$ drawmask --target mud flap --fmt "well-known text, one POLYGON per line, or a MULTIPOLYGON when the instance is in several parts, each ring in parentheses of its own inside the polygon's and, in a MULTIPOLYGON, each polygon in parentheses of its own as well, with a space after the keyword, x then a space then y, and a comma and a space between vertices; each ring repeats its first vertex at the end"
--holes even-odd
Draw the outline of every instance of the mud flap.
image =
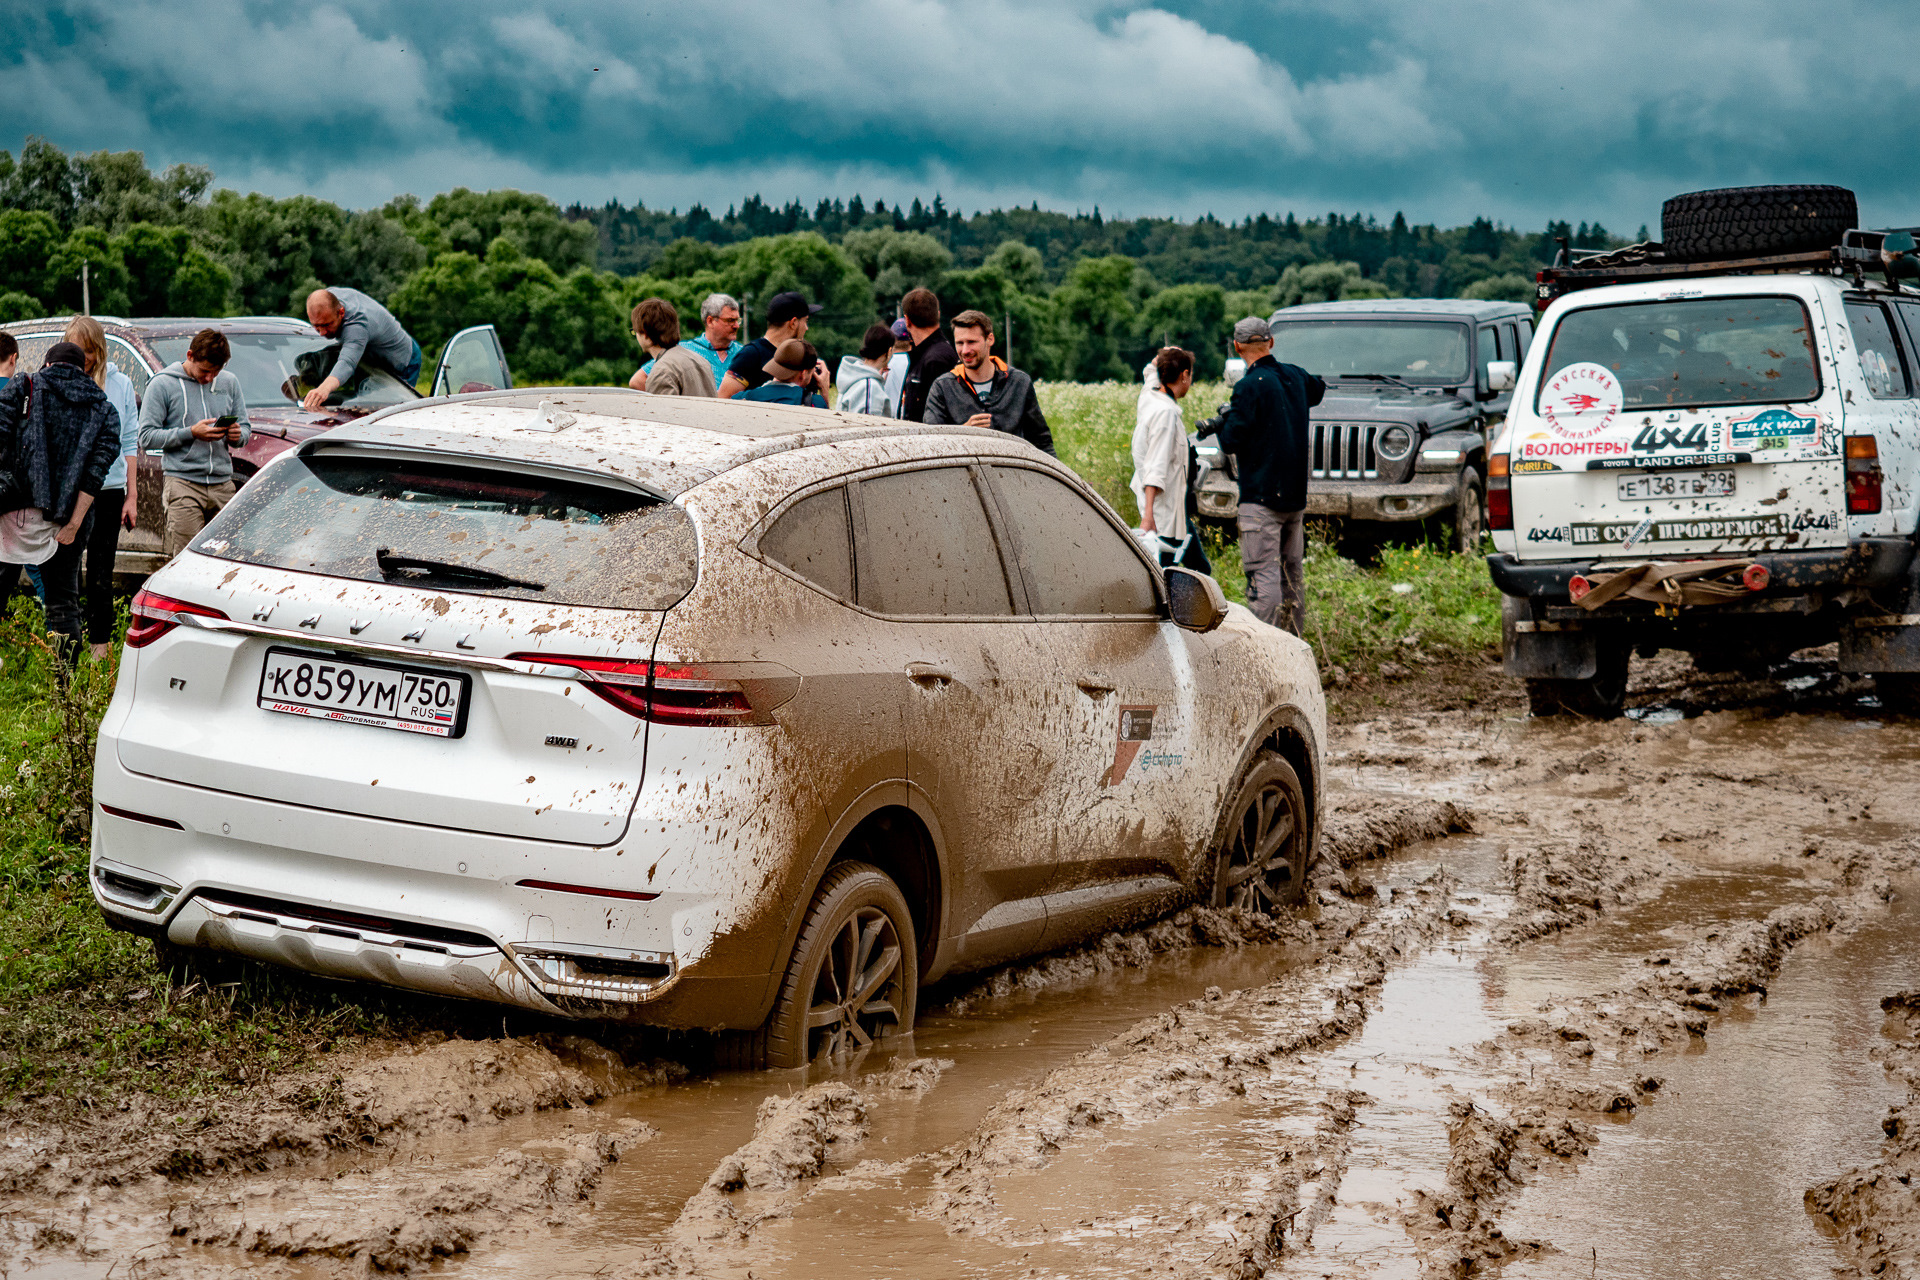
POLYGON ((1854 619, 1840 629, 1838 670, 1851 673, 1920 673, 1920 614, 1898 614, 1854 619))
POLYGON ((1502 650, 1504 671, 1511 676, 1533 679, 1588 680, 1595 677, 1599 668, 1597 639, 1593 631, 1573 624, 1532 621, 1530 607, 1522 597, 1502 596, 1502 650))

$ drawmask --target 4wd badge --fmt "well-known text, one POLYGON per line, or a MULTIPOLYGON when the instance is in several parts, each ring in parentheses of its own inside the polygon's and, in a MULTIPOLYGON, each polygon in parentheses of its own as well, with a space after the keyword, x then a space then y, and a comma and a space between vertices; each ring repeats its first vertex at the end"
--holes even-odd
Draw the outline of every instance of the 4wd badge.
POLYGON ((1611 426, 1623 405, 1623 394, 1619 381, 1611 371, 1596 363, 1584 362, 1567 366, 1549 379, 1541 398, 1541 416, 1554 433, 1568 439, 1581 440, 1594 436, 1611 426))

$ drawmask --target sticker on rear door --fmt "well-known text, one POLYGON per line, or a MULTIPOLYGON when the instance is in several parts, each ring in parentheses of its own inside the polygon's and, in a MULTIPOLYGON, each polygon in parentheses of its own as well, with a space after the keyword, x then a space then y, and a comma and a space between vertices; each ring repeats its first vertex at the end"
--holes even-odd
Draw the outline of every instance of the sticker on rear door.
POLYGON ((1541 395, 1540 415, 1555 434, 1567 439, 1582 440, 1596 435, 1612 426, 1623 405, 1623 393, 1619 381, 1611 371, 1598 363, 1582 362, 1567 366, 1550 379, 1541 395))
POLYGON ((1825 422, 1818 414, 1797 415, 1785 409, 1771 408, 1744 419, 1730 421, 1728 425, 1729 439, 1732 446, 1756 450, 1783 449, 1793 445, 1811 445, 1823 449, 1827 447, 1825 422))

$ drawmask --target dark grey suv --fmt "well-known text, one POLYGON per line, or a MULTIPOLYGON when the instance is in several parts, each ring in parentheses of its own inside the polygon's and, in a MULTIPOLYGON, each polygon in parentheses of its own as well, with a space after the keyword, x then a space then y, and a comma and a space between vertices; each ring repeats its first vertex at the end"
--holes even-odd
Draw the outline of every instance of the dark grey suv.
MULTIPOLYGON (((1532 337, 1533 313, 1525 304, 1449 299, 1399 299, 1314 303, 1279 310, 1272 315, 1276 357, 1325 378, 1329 391, 1313 413, 1308 514, 1350 521, 1349 532, 1438 518, 1449 524, 1451 544, 1462 551, 1477 548, 1484 528, 1485 460, 1487 440, 1505 417, 1517 368, 1532 337)), ((1216 450, 1202 449, 1197 498, 1201 517, 1225 521, 1237 516, 1237 490, 1216 450)))

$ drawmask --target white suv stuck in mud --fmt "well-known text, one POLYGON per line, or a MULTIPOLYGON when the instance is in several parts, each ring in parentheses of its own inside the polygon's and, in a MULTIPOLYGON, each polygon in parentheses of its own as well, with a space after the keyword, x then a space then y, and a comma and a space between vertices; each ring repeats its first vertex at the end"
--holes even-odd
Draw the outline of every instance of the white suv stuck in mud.
POLYGON ((1325 708, 1307 647, 1224 602, 1211 578, 1151 566, 1115 515, 1061 465, 1007 434, 609 390, 496 393, 422 402, 341 426, 276 460, 142 593, 96 760, 92 888, 108 920, 172 948, 210 948, 333 975, 571 1015, 731 1030, 732 1060, 785 1066, 911 1028, 919 983, 1073 941, 1196 896, 1257 908, 1298 895, 1317 829, 1325 708))
POLYGON ((1842 670, 1873 673, 1885 700, 1910 705, 1920 673, 1920 590, 1914 554, 1920 492, 1920 292, 1900 281, 1915 276, 1912 235, 1816 227, 1790 213, 1834 188, 1774 188, 1696 194, 1669 202, 1668 250, 1656 246, 1542 273, 1542 296, 1551 296, 1491 460, 1489 513, 1496 550, 1488 565, 1505 598, 1506 669, 1526 679, 1533 709, 1610 716, 1622 708, 1631 651, 1687 650, 1702 670, 1763 669, 1802 648, 1839 640, 1842 670), (1705 249, 1676 257, 1674 211, 1682 202, 1723 216, 1740 234, 1701 236, 1705 249), (1779 226, 1767 244, 1767 217, 1779 226))

